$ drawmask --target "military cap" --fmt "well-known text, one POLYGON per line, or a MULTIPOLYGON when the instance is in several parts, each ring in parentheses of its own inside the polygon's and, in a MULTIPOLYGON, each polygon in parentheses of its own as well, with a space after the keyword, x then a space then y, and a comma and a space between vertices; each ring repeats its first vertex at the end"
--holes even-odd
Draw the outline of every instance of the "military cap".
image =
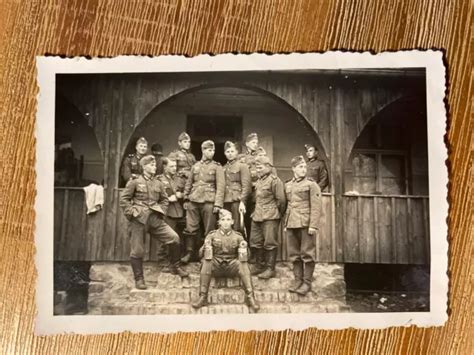
POLYGON ((152 162, 156 162, 155 157, 152 155, 147 155, 140 159, 140 164, 142 167, 146 165, 151 163, 152 162))
POLYGON ((305 144, 304 146, 306 150, 306 151, 310 149, 310 148, 314 148, 315 150, 317 149, 315 145, 313 144, 305 144))
POLYGON ((213 141, 211 140, 208 140, 204 141, 201 145, 201 149, 215 148, 215 145, 213 141))
POLYGON ((158 143, 156 143, 151 146, 151 151, 153 152, 157 152, 161 153, 163 152, 162 145, 158 143))
POLYGON ((178 141, 186 140, 190 140, 190 138, 189 134, 185 133, 187 132, 184 132, 180 133, 178 137, 178 141))
POLYGON ((230 148, 233 147, 235 147, 235 143, 234 143, 230 141, 226 141, 224 145, 224 151, 225 151, 230 148))
POLYGON ((137 140, 136 145, 141 144, 148 144, 147 140, 143 137, 141 137, 137 140))
POLYGON ((267 156, 258 156, 255 160, 256 164, 266 165, 273 166, 270 160, 267 156))
POLYGON ((305 161, 304 157, 300 155, 301 156, 294 156, 296 157, 292 158, 291 163, 292 167, 295 167, 305 162, 305 161))
POLYGON ((229 211, 225 209, 220 209, 219 212, 219 219, 221 219, 225 217, 231 217, 232 219, 232 213, 229 211))
POLYGON ((258 139, 258 137, 257 133, 251 133, 247 136, 246 141, 247 142, 249 142, 255 139, 258 139))

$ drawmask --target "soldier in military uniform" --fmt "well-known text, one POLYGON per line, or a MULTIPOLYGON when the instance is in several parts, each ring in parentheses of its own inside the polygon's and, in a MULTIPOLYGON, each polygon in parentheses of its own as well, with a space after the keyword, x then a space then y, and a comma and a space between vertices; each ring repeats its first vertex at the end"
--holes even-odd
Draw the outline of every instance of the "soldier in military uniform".
POLYGON ((224 146, 224 152, 228 161, 224 167, 225 183, 224 208, 231 211, 234 222, 233 228, 236 230, 241 231, 244 227, 240 216, 246 214, 246 204, 251 193, 252 189, 249 167, 237 159, 237 151, 235 143, 227 141, 224 146))
MULTIPOLYGON (((250 174, 251 184, 252 188, 250 196, 247 202, 246 209, 246 213, 244 216, 244 222, 247 233, 249 236, 251 229, 251 214, 253 213, 255 206, 255 186, 258 176, 255 167, 255 160, 257 157, 259 145, 259 142, 257 133, 250 133, 247 137, 245 143, 245 150, 247 151, 241 153, 238 157, 240 161, 248 166, 250 174)), ((255 263, 255 251, 251 249, 251 258, 250 263, 255 263)))
MULTIPOLYGON (((169 204, 165 217, 165 221, 180 237, 182 234, 183 226, 185 222, 184 217, 184 210, 182 205, 183 191, 178 189, 178 178, 176 175, 177 165, 175 161, 165 157, 162 159, 164 172, 162 175, 158 175, 157 178, 163 185, 168 196, 169 204)), ((160 245, 158 248, 158 256, 160 260, 165 259, 166 254, 165 249, 160 245)))
POLYGON ((202 262, 200 277, 200 297, 192 306, 197 309, 208 305, 208 292, 212 276, 221 277, 233 277, 239 275, 245 292, 245 301, 252 311, 257 312, 260 308, 254 296, 253 288, 250 271, 248 266, 247 259, 248 250, 247 243, 239 232, 234 231, 232 228, 233 221, 231 212, 221 208, 219 215, 219 229, 212 231, 207 235, 203 246, 200 251, 202 262))
POLYGON ((275 276, 275 267, 278 244, 279 224, 286 207, 286 200, 283 183, 276 175, 271 173, 272 169, 272 164, 267 156, 257 157, 256 164, 256 169, 259 177, 256 183, 256 203, 254 212, 252 214, 252 221, 250 239, 250 246, 255 249, 256 257, 256 268, 252 273, 263 279, 267 279, 275 276))
POLYGON ((146 289, 143 272, 143 259, 145 251, 144 242, 147 231, 151 237, 156 238, 162 243, 167 246, 171 264, 171 272, 185 278, 188 274, 180 268, 180 253, 179 236, 164 220, 169 203, 167 195, 163 186, 154 176, 156 172, 156 165, 155 158, 151 155, 143 157, 139 162, 143 170, 143 174, 136 178, 129 180, 120 197, 120 205, 123 210, 126 217, 129 221, 129 228, 131 247, 130 259, 136 286, 139 289, 146 289))
POLYGON ((285 183, 285 190, 288 204, 284 220, 284 224, 287 236, 289 260, 293 263, 293 270, 295 278, 294 285, 288 290, 291 292, 306 295, 311 289, 316 259, 316 242, 317 232, 320 226, 321 206, 321 191, 317 183, 307 176, 307 165, 303 156, 298 156, 293 158, 291 162, 294 178, 285 183))
POLYGON ((148 147, 148 142, 144 137, 140 137, 136 143, 135 149, 136 149, 135 153, 128 155, 124 160, 122 165, 121 174, 123 180, 125 184, 131 179, 138 178, 142 172, 140 164, 140 159, 146 155, 148 147))
POLYGON ((196 159, 194 155, 190 152, 191 140, 190 136, 186 132, 182 132, 178 137, 178 149, 173 150, 167 157, 177 162, 178 188, 183 190, 190 173, 192 166, 196 163, 196 159))
POLYGON ((225 186, 225 176, 221 165, 213 159, 215 151, 215 146, 213 141, 208 140, 202 143, 201 147, 202 151, 202 159, 192 167, 184 189, 184 207, 186 211, 186 227, 184 232, 186 248, 186 254, 181 260, 186 263, 190 261, 195 247, 196 238, 201 222, 203 223, 205 236, 216 227, 216 218, 215 214, 223 207, 225 186))
POLYGON ((325 162, 317 158, 319 153, 315 146, 311 144, 307 144, 305 145, 307 160, 307 176, 314 180, 319 186, 322 191, 327 192, 329 185, 329 178, 327 168, 325 162))

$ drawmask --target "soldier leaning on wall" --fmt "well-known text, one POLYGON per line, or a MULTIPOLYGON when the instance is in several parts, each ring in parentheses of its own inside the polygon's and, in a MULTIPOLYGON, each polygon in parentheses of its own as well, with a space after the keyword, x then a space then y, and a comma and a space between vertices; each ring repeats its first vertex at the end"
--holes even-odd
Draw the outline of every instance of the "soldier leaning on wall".
POLYGON ((307 165, 302 155, 292 158, 291 163, 294 177, 285 183, 285 191, 287 199, 287 208, 284 220, 284 224, 287 238, 288 252, 289 259, 293 264, 293 269, 295 281, 288 291, 302 295, 306 295, 311 289, 316 259, 316 240, 318 231, 320 227, 321 207, 321 191, 317 183, 307 176, 307 165))
POLYGON ((155 159, 151 154, 142 158, 140 161, 143 173, 135 179, 129 180, 120 197, 120 206, 123 210, 126 217, 129 221, 129 230, 131 249, 130 255, 132 270, 134 275, 135 283, 137 289, 146 289, 143 270, 143 259, 145 252, 145 236, 148 231, 150 236, 157 239, 168 248, 168 253, 170 260, 170 271, 174 274, 184 277, 189 275, 180 266, 180 242, 178 234, 165 222, 166 213, 169 203, 168 197, 162 183, 155 178, 156 168, 156 163, 155 159))
POLYGON ((319 152, 315 145, 311 144, 307 144, 305 145, 307 160, 307 176, 315 181, 323 192, 327 192, 329 187, 329 178, 328 171, 326 165, 324 161, 319 159, 319 152))
POLYGON ((137 141, 135 147, 135 152, 127 156, 124 160, 121 171, 121 176, 125 184, 131 179, 138 178, 142 172, 142 169, 140 164, 140 160, 146 155, 148 147, 148 142, 144 137, 140 137, 137 141))

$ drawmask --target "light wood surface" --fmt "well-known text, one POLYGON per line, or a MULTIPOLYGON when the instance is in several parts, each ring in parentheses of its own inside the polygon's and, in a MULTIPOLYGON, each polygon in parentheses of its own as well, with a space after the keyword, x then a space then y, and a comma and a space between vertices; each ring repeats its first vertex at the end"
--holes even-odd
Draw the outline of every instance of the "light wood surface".
POLYGON ((1 159, 0 216, 1 235, 0 244, 0 353, 159 353, 269 353, 446 354, 469 354, 473 348, 472 285, 472 181, 471 52, 472 2, 467 0, 343 1, 263 1, 207 1, 203 0, 149 1, 140 5, 132 1, 52 1, 1 1, 0 6, 0 155, 1 159), (316 51, 339 49, 382 51, 410 48, 440 48, 444 50, 448 73, 447 106, 449 110, 447 141, 449 148, 450 185, 449 190, 450 212, 449 216, 450 318, 444 327, 419 329, 415 327, 383 330, 365 330, 321 331, 313 329, 302 332, 223 332, 167 335, 129 334, 93 336, 65 335, 42 337, 34 336, 33 329, 36 310, 34 296, 36 271, 34 265, 35 132, 36 86, 35 56, 47 54, 66 55, 113 56, 121 54, 186 54, 265 51, 269 52, 316 51))

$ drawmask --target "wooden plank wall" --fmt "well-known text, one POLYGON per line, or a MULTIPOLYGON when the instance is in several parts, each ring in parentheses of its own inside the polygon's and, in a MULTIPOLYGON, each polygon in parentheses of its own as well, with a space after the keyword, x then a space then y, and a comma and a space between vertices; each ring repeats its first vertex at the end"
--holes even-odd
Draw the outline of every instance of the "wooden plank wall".
POLYGON ((343 207, 344 221, 343 226, 345 242, 344 246, 344 261, 358 263, 430 264, 430 238, 428 208, 428 198, 424 196, 354 195, 343 195, 343 207))

